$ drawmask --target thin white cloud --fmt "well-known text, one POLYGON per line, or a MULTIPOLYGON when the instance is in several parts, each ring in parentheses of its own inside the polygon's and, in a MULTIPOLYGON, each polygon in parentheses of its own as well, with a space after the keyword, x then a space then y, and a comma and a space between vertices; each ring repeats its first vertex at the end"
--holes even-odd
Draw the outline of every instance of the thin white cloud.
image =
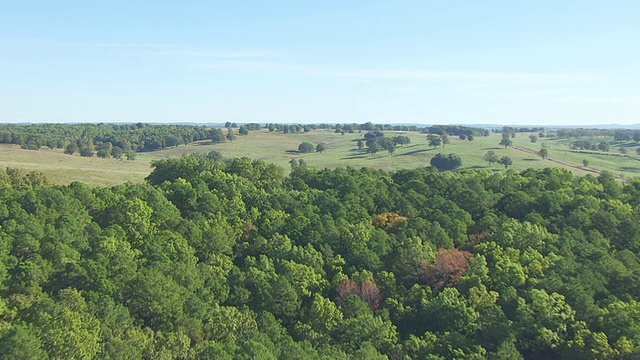
POLYGON ((266 58, 278 56, 276 52, 271 50, 257 49, 245 50, 247 49, 221 49, 212 47, 170 44, 136 43, 66 43, 61 46, 82 49, 101 49, 113 51, 120 50, 122 55, 134 57, 157 58, 167 59, 188 60, 199 59, 203 60, 210 59, 225 59, 266 58))
POLYGON ((405 69, 362 69, 364 70, 341 71, 332 71, 327 74, 331 76, 350 78, 381 79, 399 79, 422 80, 452 80, 471 81, 528 84, 554 83, 575 80, 576 76, 560 74, 540 73, 514 72, 488 71, 474 71, 440 70, 405 69))
POLYGON ((236 59, 259 58, 268 58, 277 56, 277 53, 270 51, 229 51, 207 50, 174 50, 170 51, 165 50, 161 51, 151 51, 135 53, 131 53, 132 55, 137 56, 170 59, 198 59, 202 60, 209 59, 236 59))
POLYGON ((562 97, 555 99, 558 103, 581 104, 588 104, 611 105, 625 105, 640 106, 640 97, 636 97, 622 96, 618 97, 580 96, 571 96, 567 97, 562 97))
POLYGON ((140 43, 64 43, 60 45, 64 47, 77 48, 92 48, 119 49, 146 49, 169 48, 184 48, 186 45, 168 44, 140 43))
MULTIPOLYGON (((394 81, 392 80, 405 81, 438 82, 455 84, 456 89, 470 90, 495 85, 543 85, 582 82, 593 78, 593 76, 570 74, 539 73, 527 72, 487 71, 443 70, 419 69, 340 69, 284 63, 272 61, 260 61, 259 57, 277 56, 276 53, 267 52, 249 53, 244 56, 230 56, 226 58, 256 58, 256 61, 240 61, 228 62, 220 55, 221 61, 199 62, 197 66, 214 69, 222 69, 278 71, 286 71, 299 73, 312 76, 340 78, 355 82, 394 81)), ((201 59, 206 60, 203 55, 201 59)))

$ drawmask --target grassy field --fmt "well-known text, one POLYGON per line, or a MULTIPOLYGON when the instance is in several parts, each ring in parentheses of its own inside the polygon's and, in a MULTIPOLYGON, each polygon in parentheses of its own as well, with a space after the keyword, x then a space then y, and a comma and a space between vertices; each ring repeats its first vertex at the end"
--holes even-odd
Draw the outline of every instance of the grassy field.
POLYGON ((60 150, 54 150, 43 148, 37 151, 20 149, 19 145, 12 145, 0 144, 0 167, 4 168, 9 167, 15 168, 25 171, 38 171, 44 173, 50 181, 56 184, 68 184, 74 181, 80 181, 92 184, 113 185, 128 182, 140 182, 151 172, 150 161, 140 160, 132 161, 83 157, 66 155, 60 150))
MULTIPOLYGON (((638 143, 613 143, 610 152, 577 153, 569 148, 570 140, 540 138, 537 143, 531 143, 527 133, 518 133, 513 140, 514 147, 506 149, 498 145, 501 134, 492 134, 487 137, 476 137, 473 142, 461 140, 457 137, 450 136, 451 143, 442 148, 430 148, 427 144, 426 135, 413 132, 401 133, 412 139, 410 144, 398 147, 392 156, 386 150, 371 155, 357 148, 357 141, 363 138, 364 132, 342 135, 331 130, 320 130, 296 134, 277 134, 264 130, 250 132, 249 136, 237 136, 235 141, 217 144, 206 141, 148 153, 139 153, 135 161, 81 157, 63 154, 62 150, 43 148, 39 151, 23 150, 15 145, 0 145, 0 166, 17 168, 26 171, 41 171, 54 183, 65 184, 76 181, 102 185, 112 185, 127 182, 142 182, 150 172, 152 160, 171 158, 194 152, 206 153, 215 149, 228 158, 244 156, 276 164, 288 170, 290 159, 304 159, 307 164, 316 168, 355 167, 372 167, 389 171, 429 166, 430 159, 437 153, 455 153, 463 159, 462 169, 488 169, 492 171, 505 171, 504 167, 496 164, 489 166, 482 158, 487 151, 494 150, 499 157, 508 155, 513 161, 512 170, 518 172, 530 168, 562 167, 570 170, 577 175, 594 174, 598 171, 605 170, 626 177, 640 176, 640 157, 635 153, 638 143), (297 154, 298 145, 305 140, 315 145, 321 142, 326 144, 326 151, 322 153, 297 154), (550 159, 544 160, 534 154, 525 152, 523 148, 536 152, 543 146, 548 149, 550 159), (618 152, 622 146, 629 152, 625 156, 618 152), (590 163, 586 168, 582 166, 584 159, 590 163)), ((396 136, 394 132, 388 132, 385 136, 396 136)))

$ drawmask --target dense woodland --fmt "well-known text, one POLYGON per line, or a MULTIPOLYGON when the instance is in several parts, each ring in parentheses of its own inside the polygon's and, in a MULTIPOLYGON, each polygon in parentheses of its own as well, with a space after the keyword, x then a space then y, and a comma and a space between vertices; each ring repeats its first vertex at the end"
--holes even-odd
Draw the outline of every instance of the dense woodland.
POLYGON ((146 184, 125 184, 109 188, 73 183, 67 186, 52 186, 38 173, 22 174, 13 168, 0 172, 0 358, 13 359, 349 359, 557 359, 637 359, 640 355, 640 180, 621 185, 609 175, 577 177, 563 170, 494 173, 487 171, 439 172, 432 167, 391 173, 367 168, 315 169, 299 165, 286 177, 282 168, 245 158, 223 159, 214 153, 157 161, 146 184))
POLYGON ((26 125, 14 124, 0 124, 0 143, 20 145, 23 149, 36 150, 44 147, 64 149, 69 153, 79 152, 86 155, 92 156, 95 151, 108 150, 107 155, 117 157, 129 151, 149 151, 186 144, 197 141, 211 138, 211 132, 204 126, 170 125, 153 125, 139 123, 135 124, 33 124, 26 125))

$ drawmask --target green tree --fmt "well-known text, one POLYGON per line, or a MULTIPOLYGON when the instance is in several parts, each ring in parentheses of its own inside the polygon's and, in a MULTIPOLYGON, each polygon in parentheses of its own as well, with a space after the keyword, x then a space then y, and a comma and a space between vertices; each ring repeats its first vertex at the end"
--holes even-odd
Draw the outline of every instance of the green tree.
POLYGON ((228 141, 232 141, 235 140, 235 136, 232 129, 229 126, 227 133, 226 138, 228 141))
POLYGON ((452 154, 444 154, 438 153, 431 159, 430 164, 435 167, 440 171, 454 170, 458 168, 462 165, 462 160, 458 155, 452 154))
POLYGON ((483 159, 489 163, 489 165, 496 163, 500 160, 498 156, 493 150, 489 150, 484 156, 483 159))
POLYGON ((368 152, 374 154, 375 154, 380 150, 380 146, 378 142, 374 140, 370 141, 367 141, 368 148, 368 152))
POLYGON ((92 157, 94 154, 92 147, 87 146, 84 146, 80 147, 80 155, 84 157, 92 157))
POLYGON ((65 154, 73 155, 77 150, 78 152, 78 147, 76 143, 75 142, 71 142, 71 143, 67 145, 64 151, 65 154))
POLYGON ((538 157, 539 155, 542 159, 546 159, 548 156, 548 150, 544 148, 543 148, 538 151, 538 157))
POLYGON ((125 152, 125 156, 127 160, 135 160, 137 155, 135 151, 131 150, 129 150, 125 152))
POLYGON ((607 142, 599 142, 597 146, 600 151, 609 151, 610 146, 609 145, 607 142))
POLYGON ((118 146, 114 146, 111 152, 111 156, 115 158, 116 159, 121 159, 125 153, 125 152, 122 148, 118 146))
POLYGON ((298 146, 298 151, 301 153, 310 153, 315 151, 316 147, 315 147, 309 142, 305 142, 307 141, 303 142, 298 146))
POLYGON ((48 354, 44 349, 41 341, 33 332, 32 328, 29 326, 21 324, 10 327, 0 339, 0 359, 14 360, 48 359, 48 354))
POLYGON ((324 143, 320 143, 318 145, 317 143, 315 150, 317 151, 315 152, 323 153, 325 151, 326 147, 324 143))
POLYGON ((504 166, 507 168, 512 165, 512 161, 511 158, 507 157, 508 156, 504 156, 499 159, 498 163, 504 166))
POLYGON ((450 143, 450 140, 447 134, 445 133, 444 133, 440 135, 441 144, 444 149, 445 145, 450 143))
POLYGON ((442 144, 442 140, 440 136, 432 134, 431 134, 427 136, 428 144, 431 147, 435 148, 441 145, 442 144))
POLYGON ((211 131, 210 138, 213 143, 221 143, 227 140, 221 129, 217 128, 212 130, 211 131))
POLYGON ((512 140, 509 138, 505 138, 503 137, 500 142, 499 145, 501 145, 505 147, 506 148, 512 146, 513 144, 512 140))

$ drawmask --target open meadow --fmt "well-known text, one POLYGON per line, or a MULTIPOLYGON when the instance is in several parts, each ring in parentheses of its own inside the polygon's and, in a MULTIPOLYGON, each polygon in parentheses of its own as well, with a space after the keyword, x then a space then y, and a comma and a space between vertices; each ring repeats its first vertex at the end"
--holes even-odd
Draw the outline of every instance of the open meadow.
POLYGON ((18 145, 0 145, 0 166, 44 173, 55 184, 66 184, 76 181, 102 185, 112 185, 128 182, 141 183, 150 172, 152 160, 172 158, 195 152, 206 153, 216 149, 226 158, 247 157, 275 164, 289 171, 291 159, 304 160, 308 166, 319 168, 354 167, 369 167, 392 171, 430 166, 430 159, 437 153, 454 153, 462 158, 462 165, 459 170, 482 169, 494 171, 506 171, 505 167, 497 164, 490 165, 482 159, 487 151, 492 150, 500 157, 507 156, 514 160, 510 170, 519 172, 529 168, 540 169, 550 167, 559 167, 568 169, 577 175, 596 174, 603 170, 629 178, 640 175, 640 157, 636 153, 637 144, 633 142, 613 143, 609 152, 579 152, 569 147, 571 140, 552 138, 541 138, 534 144, 529 139, 530 133, 517 133, 513 141, 513 147, 505 148, 498 145, 501 137, 499 133, 484 137, 476 137, 472 142, 450 135, 450 144, 435 148, 428 146, 426 134, 414 132, 386 132, 385 136, 407 135, 410 139, 410 144, 397 146, 393 155, 384 150, 373 154, 367 153, 367 148, 358 149, 357 142, 364 139, 365 132, 346 133, 342 135, 331 130, 316 130, 305 133, 286 134, 261 130, 251 132, 245 136, 237 136, 233 141, 216 144, 204 140, 186 145, 149 152, 140 152, 134 161, 65 155, 61 149, 51 149, 44 147, 37 151, 21 149, 18 145), (297 151, 299 144, 305 141, 313 144, 324 143, 326 148, 325 152, 302 154, 297 151), (545 160, 535 154, 543 147, 548 150, 549 158, 545 160), (626 148, 626 154, 621 154, 619 148, 626 148), (585 159, 589 166, 582 166, 585 159))

